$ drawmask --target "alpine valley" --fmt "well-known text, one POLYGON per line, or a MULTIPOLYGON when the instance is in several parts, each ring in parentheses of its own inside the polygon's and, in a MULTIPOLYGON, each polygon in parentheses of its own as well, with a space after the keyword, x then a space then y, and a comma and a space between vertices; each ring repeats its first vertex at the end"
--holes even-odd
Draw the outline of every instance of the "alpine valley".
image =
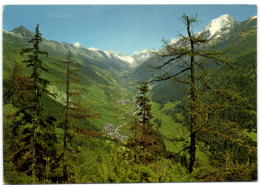
MULTIPOLYGON (((50 82, 47 86, 50 95, 44 94, 40 97, 40 103, 45 116, 55 116, 53 131, 57 138, 55 145, 57 155, 62 157, 64 132, 63 122, 66 118, 66 86, 63 82, 66 78, 66 69, 61 67, 61 61, 65 61, 69 50, 71 52, 73 61, 81 65, 78 75, 79 82, 71 83, 70 87, 81 92, 79 96, 70 96, 70 101, 81 104, 98 117, 83 119, 72 119, 69 125, 70 130, 67 159, 67 181, 64 181, 64 174, 62 160, 57 157, 55 161, 44 162, 45 166, 41 166, 45 174, 43 178, 34 179, 31 170, 27 171, 22 167, 23 157, 20 162, 20 167, 15 164, 14 159, 17 143, 26 141, 13 138, 13 121, 17 115, 18 107, 13 104, 21 97, 11 93, 14 84, 14 75, 30 76, 33 70, 24 63, 28 56, 20 54, 22 48, 29 48, 33 45, 27 41, 34 37, 35 33, 22 26, 9 31, 3 30, 3 96, 4 181, 11 184, 22 183, 111 183, 156 182, 186 182, 209 181, 251 181, 257 179, 256 154, 255 150, 257 138, 256 125, 256 105, 257 17, 250 17, 247 21, 237 22, 229 15, 223 15, 211 21, 203 30, 193 35, 210 40, 203 49, 213 48, 217 50, 230 49, 225 54, 232 63, 232 68, 228 69, 216 64, 206 65, 206 69, 215 72, 215 82, 219 88, 226 88, 232 86, 236 91, 248 104, 238 108, 229 106, 229 112, 220 114, 226 118, 231 117, 227 133, 232 132, 232 134, 222 135, 210 131, 209 135, 200 134, 200 138, 196 142, 196 159, 192 171, 189 171, 191 150, 184 150, 189 144, 189 108, 190 87, 184 83, 178 82, 174 77, 167 80, 158 81, 154 80, 163 74, 176 74, 182 69, 179 62, 165 65, 157 70, 154 68, 165 62, 168 58, 160 58, 168 46, 183 46, 184 36, 165 41, 163 49, 159 51, 145 49, 128 56, 112 51, 104 51, 93 48, 86 48, 78 43, 72 44, 50 40, 43 38, 39 45, 41 51, 48 51, 48 57, 40 56, 43 67, 49 71, 41 71, 40 76, 50 82), (147 96, 150 100, 152 117, 151 121, 153 132, 147 135, 152 137, 154 133, 159 140, 163 152, 155 158, 141 149, 149 146, 139 146, 134 151, 130 141, 136 136, 133 127, 143 106, 137 103, 140 96, 140 86, 139 82, 149 82, 147 96), (246 144, 237 138, 232 138, 234 133, 247 140, 246 144), (217 143, 214 149, 211 143, 217 143), (242 132, 237 132, 238 127, 242 132), (19 66, 15 72, 15 66, 19 66), (222 70, 226 72, 217 73, 222 70), (236 126, 232 127, 235 122, 236 126)), ((223 119, 214 120, 214 115, 209 115, 207 119, 214 123, 219 122, 221 127, 223 119)), ((209 95, 205 95, 203 101, 207 99, 209 95)), ((233 98, 233 102, 238 103, 237 99, 233 98)), ((148 140, 156 141, 147 136, 148 140)), ((197 92, 204 93, 206 89, 197 92)), ((183 60, 190 60, 184 56, 183 60)), ((211 104, 217 106, 217 102, 211 104)), ((226 94, 231 91, 225 90, 226 94)))

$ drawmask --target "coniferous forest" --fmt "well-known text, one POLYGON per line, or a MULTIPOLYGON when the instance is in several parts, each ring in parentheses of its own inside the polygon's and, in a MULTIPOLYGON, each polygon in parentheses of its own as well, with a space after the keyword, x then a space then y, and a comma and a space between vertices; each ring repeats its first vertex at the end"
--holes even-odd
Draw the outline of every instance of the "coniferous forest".
POLYGON ((194 27, 200 23, 196 16, 183 14, 180 19, 184 29, 177 42, 163 39, 161 50, 142 53, 147 57, 145 61, 132 65, 122 60, 113 53, 99 50, 92 50, 67 43, 44 39, 40 24, 36 24, 33 32, 22 26, 10 31, 3 31, 3 156, 4 182, 14 184, 91 183, 177 182, 210 182, 257 181, 257 175, 256 70, 256 18, 252 17, 243 22, 234 22, 231 27, 221 29, 222 34, 209 38, 209 31, 195 33, 194 27))

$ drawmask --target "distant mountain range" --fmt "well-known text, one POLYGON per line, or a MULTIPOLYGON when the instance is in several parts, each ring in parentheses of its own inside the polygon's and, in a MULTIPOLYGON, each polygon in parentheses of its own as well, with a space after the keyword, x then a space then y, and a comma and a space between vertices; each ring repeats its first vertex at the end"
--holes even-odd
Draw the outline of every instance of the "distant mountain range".
MULTIPOLYGON (((151 73, 147 65, 153 65, 158 64, 159 60, 152 50, 146 49, 136 52, 129 56, 113 51, 104 51, 93 48, 86 48, 78 43, 72 44, 62 42, 58 42, 51 40, 44 39, 41 45, 41 49, 49 52, 50 56, 48 60, 55 61, 65 58, 67 51, 71 50, 78 62, 82 63, 84 67, 83 74, 88 81, 92 83, 94 81, 103 84, 113 84, 112 82, 124 79, 129 82, 134 81, 142 81, 149 80, 150 78, 159 73, 151 73)), ((253 39, 256 39, 256 30, 257 16, 251 17, 247 20, 243 22, 237 22, 229 15, 223 15, 213 20, 201 31, 197 34, 212 40, 213 43, 218 47, 226 47, 232 44, 238 47, 236 52, 240 55, 253 48, 256 48, 256 44, 253 39), (247 46, 243 47, 246 43, 247 46)), ((3 31, 3 35, 4 49, 11 48, 6 54, 4 51, 4 71, 7 71, 11 69, 11 60, 16 60, 20 48, 29 46, 27 40, 33 37, 34 33, 22 26, 21 26, 11 31, 3 31), (11 54, 16 51, 18 53, 11 54)), ((162 83, 153 87, 153 90, 157 92, 158 90, 164 88, 161 86, 167 86, 162 83)), ((172 38, 170 42, 172 45, 180 43, 179 38, 172 38)), ((55 71, 59 70, 50 64, 49 67, 55 71)), ((171 92, 171 90, 165 90, 166 94, 171 92)), ((162 102, 166 102, 173 98, 169 98, 162 102)), ((236 54, 231 56, 236 58, 236 54)), ((174 72, 174 67, 171 68, 174 72)))
MULTIPOLYGON (((98 49, 92 48, 86 48, 78 43, 75 43, 74 45, 62 42, 60 43, 55 41, 49 40, 44 39, 43 45, 49 46, 51 50, 52 49, 60 53, 64 53, 68 49, 72 50, 73 53, 81 55, 92 59, 97 60, 102 63, 106 66, 107 64, 111 65, 120 70, 121 67, 123 71, 124 70, 130 68, 136 67, 140 65, 144 62, 154 57, 153 50, 145 49, 141 51, 133 53, 130 57, 113 51, 103 51, 98 49)), ((202 31, 196 34, 202 35, 207 38, 215 41, 216 42, 220 42, 225 40, 229 38, 233 34, 238 31, 241 27, 245 27, 245 24, 249 26, 248 28, 256 26, 256 16, 250 18, 246 21, 241 23, 242 22, 237 22, 229 15, 226 14, 212 20, 202 31)), ((6 35, 11 35, 18 38, 23 39, 30 39, 35 34, 22 26, 21 26, 9 32, 4 30, 4 38, 9 37, 6 35)), ((172 38, 170 44, 178 44, 180 38, 172 38)))

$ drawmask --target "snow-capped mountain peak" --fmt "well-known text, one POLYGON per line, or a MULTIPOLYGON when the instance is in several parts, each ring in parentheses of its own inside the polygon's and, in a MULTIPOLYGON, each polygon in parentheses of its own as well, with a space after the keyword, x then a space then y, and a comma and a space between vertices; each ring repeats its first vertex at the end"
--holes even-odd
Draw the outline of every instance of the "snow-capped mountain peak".
POLYGON ((250 19, 256 19, 257 17, 257 15, 250 17, 250 19))
POLYGON ((122 60, 131 64, 135 61, 134 60, 131 56, 121 55, 114 55, 121 60, 122 60))
POLYGON ((145 49, 141 51, 136 51, 130 56, 134 59, 135 63, 135 66, 139 65, 146 61, 152 57, 154 56, 154 54, 155 50, 145 49))
POLYGON ((99 49, 92 47, 90 48, 88 48, 88 50, 95 51, 101 51, 99 49))
POLYGON ((131 64, 135 61, 134 60, 131 56, 128 56, 124 54, 117 52, 109 50, 110 51, 104 51, 105 54, 110 58, 115 58, 125 62, 131 64))
POLYGON ((117 52, 111 51, 105 51, 106 55, 111 57, 112 56, 121 60, 130 64, 131 64, 132 67, 138 65, 147 60, 151 57, 153 56, 153 54, 154 50, 146 49, 140 51, 136 51, 130 56, 125 55, 117 52))
POLYGON ((78 48, 82 45, 78 42, 75 42, 74 45, 74 46, 78 48))
POLYGON ((233 26, 235 22, 233 18, 230 15, 226 14, 224 15, 223 15, 218 18, 214 19, 206 26, 202 32, 203 33, 207 35, 207 38, 215 38, 220 37, 220 34, 224 31, 229 31, 229 29, 233 26))

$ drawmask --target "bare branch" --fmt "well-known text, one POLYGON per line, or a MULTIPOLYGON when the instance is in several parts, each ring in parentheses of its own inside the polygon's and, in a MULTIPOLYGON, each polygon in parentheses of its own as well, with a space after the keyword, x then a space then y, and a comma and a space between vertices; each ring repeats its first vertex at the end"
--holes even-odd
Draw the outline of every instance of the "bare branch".
POLYGON ((177 76, 178 75, 188 70, 190 70, 190 68, 186 68, 182 70, 175 74, 171 75, 169 75, 165 77, 161 76, 163 77, 156 77, 150 81, 148 82, 150 83, 156 81, 158 82, 161 81, 167 80, 177 76))

